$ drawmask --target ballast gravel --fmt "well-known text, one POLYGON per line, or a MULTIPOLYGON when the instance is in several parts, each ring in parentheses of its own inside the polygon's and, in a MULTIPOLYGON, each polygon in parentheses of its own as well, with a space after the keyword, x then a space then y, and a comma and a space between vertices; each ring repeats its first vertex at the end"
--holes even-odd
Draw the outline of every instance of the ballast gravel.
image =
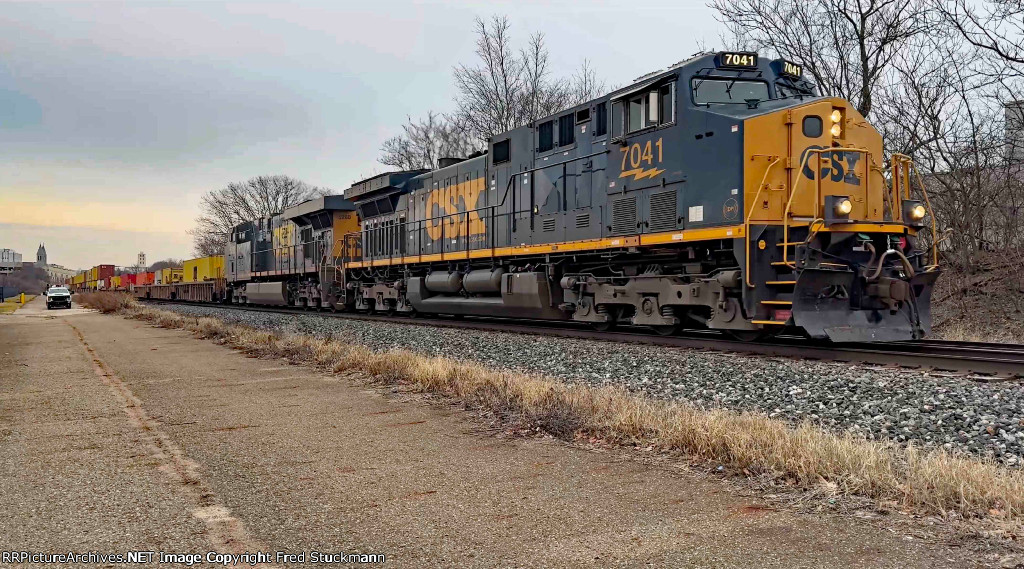
POLYGON ((408 324, 302 314, 293 315, 229 309, 207 306, 165 305, 160 308, 191 316, 211 316, 265 330, 324 336, 364 345, 378 352, 400 347, 423 354, 474 361, 496 368, 520 370, 589 385, 618 385, 655 397, 686 401, 701 407, 759 411, 794 423, 807 420, 833 430, 846 430, 869 438, 945 448, 991 457, 1009 466, 1019 466, 1024 448, 1024 387, 1014 382, 984 383, 962 378, 841 363, 748 356, 679 348, 408 324))

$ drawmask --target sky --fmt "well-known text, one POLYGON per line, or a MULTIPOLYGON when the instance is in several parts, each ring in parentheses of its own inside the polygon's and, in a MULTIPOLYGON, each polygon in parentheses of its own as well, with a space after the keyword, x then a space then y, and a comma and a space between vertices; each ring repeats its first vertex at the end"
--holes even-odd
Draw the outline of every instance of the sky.
POLYGON ((45 242, 50 262, 81 269, 102 263, 133 265, 140 250, 150 261, 192 257, 190 230, 204 192, 258 175, 284 174, 340 192, 358 180, 386 169, 377 162, 382 141, 401 132, 406 117, 453 109, 452 67, 475 62, 473 20, 508 15, 517 44, 536 31, 545 33, 554 77, 569 76, 587 59, 608 85, 618 85, 691 56, 703 46, 716 47, 721 27, 703 1, 682 0, 419 2, 379 1, 201 3, 197 2, 3 3, 0 7, 0 248, 12 248, 33 260, 38 243, 45 242))

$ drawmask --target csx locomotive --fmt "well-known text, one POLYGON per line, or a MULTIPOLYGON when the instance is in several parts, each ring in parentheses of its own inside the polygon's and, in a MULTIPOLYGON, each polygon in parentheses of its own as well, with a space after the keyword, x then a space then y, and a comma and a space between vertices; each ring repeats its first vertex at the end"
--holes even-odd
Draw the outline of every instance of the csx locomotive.
POLYGON ((908 158, 898 155, 885 164, 880 133, 845 99, 818 96, 799 65, 785 60, 766 61, 754 53, 701 54, 602 97, 491 138, 485 151, 466 158, 442 159, 436 169, 385 173, 356 183, 340 196, 327 196, 236 227, 225 251, 226 297, 229 302, 404 313, 428 313, 581 321, 603 330, 622 324, 649 326, 666 335, 682 327, 710 328, 751 340, 786 329, 836 341, 888 341, 920 338, 930 331, 930 294, 939 272, 934 240, 924 246, 929 205, 908 158))

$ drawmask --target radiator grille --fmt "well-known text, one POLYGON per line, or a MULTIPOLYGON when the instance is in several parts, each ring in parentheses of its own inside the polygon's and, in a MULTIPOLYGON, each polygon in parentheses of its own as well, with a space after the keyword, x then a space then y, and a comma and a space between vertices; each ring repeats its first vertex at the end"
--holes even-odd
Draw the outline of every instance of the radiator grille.
POLYGON ((590 213, 583 213, 581 214, 576 214, 575 221, 575 228, 580 229, 586 228, 590 226, 590 213))
POLYGON ((555 231, 556 227, 557 220, 553 217, 542 220, 542 231, 546 232, 555 231))
POLYGON ((674 189, 650 194, 650 229, 654 231, 674 229, 677 225, 677 193, 674 189))
POLYGON ((628 233, 635 232, 637 227, 637 200, 635 195, 627 198, 622 198, 612 203, 612 233, 628 233))

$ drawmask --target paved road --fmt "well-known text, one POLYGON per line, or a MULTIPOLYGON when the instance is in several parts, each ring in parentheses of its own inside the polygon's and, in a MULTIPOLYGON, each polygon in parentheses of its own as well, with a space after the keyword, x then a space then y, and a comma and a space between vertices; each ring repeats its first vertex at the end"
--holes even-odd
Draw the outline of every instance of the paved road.
POLYGON ((616 454, 575 449, 557 442, 502 438, 486 432, 463 412, 368 388, 349 378, 331 377, 277 361, 254 359, 187 334, 81 310, 48 312, 36 301, 14 315, 0 318, 0 550, 69 551, 276 552, 339 552, 386 555, 385 567, 972 567, 968 553, 926 544, 850 519, 776 511, 738 493, 729 483, 643 465, 616 454))

